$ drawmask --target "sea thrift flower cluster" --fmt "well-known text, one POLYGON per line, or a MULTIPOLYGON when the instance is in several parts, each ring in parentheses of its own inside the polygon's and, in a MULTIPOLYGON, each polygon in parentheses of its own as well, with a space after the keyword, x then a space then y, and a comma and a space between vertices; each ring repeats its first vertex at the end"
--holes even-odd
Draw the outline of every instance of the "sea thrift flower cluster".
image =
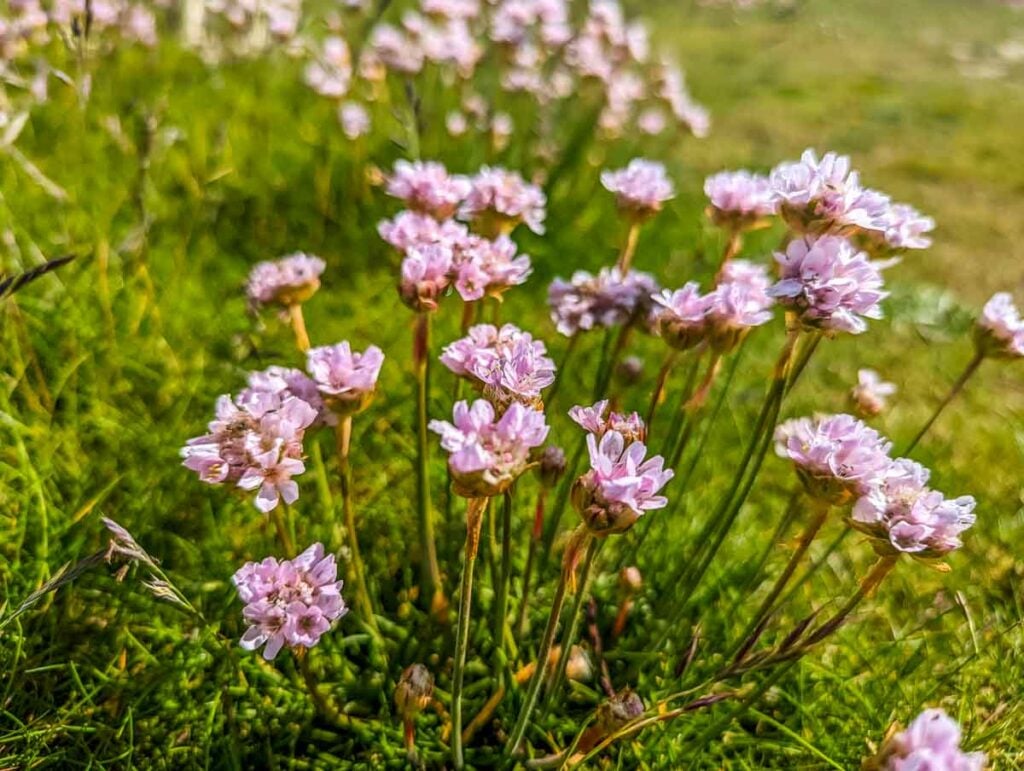
POLYGON ((1009 293, 1001 292, 994 295, 986 304, 976 325, 975 336, 978 347, 985 355, 1000 358, 1024 358, 1024 322, 1009 293))
POLYGON ((715 225, 737 233, 755 228, 767 223, 767 218, 775 214, 777 209, 768 178, 744 170, 721 172, 707 178, 704 184, 704 191, 710 202, 707 212, 710 219, 715 225))
POLYGON ((316 645, 323 634, 348 611, 341 594, 343 582, 338 579, 334 555, 326 554, 321 543, 315 543, 295 558, 282 560, 270 556, 260 562, 248 562, 234 574, 233 579, 240 599, 244 602, 243 617, 249 625, 239 642, 243 648, 253 651, 264 645, 263 655, 266 660, 273 660, 285 645, 298 649, 307 649, 316 645))
POLYGON ((513 401, 536 405, 540 404, 542 390, 551 384, 555 377, 555 365, 547 355, 545 344, 510 323, 499 328, 487 323, 470 327, 466 337, 456 340, 445 347, 440 357, 441 362, 456 375, 471 380, 500 410, 513 401))
POLYGON ((461 175, 450 175, 441 163, 417 161, 410 162, 399 159, 387 181, 386 192, 390 195, 403 201, 409 209, 428 214, 438 220, 450 218, 469 194, 471 186, 469 179, 461 175))
POLYGON ((586 440, 591 468, 573 483, 572 502, 592 535, 602 537, 627 530, 648 511, 662 508, 667 505, 667 498, 658 494, 675 473, 671 469, 663 469, 664 459, 659 455, 646 460, 647 447, 640 441, 629 442, 619 431, 607 430, 599 439, 596 433, 589 433, 586 440))
POLYGON ((490 402, 479 398, 471 404, 463 400, 455 404, 452 422, 434 420, 429 423, 430 429, 440 435, 442 447, 449 453, 448 466, 451 471, 455 492, 469 498, 491 497, 501 494, 526 470, 530 462, 531 450, 543 444, 549 430, 543 413, 518 403, 512 403, 498 419, 490 402))
POLYGON ((865 762, 863 771, 982 771, 986 765, 986 755, 981 752, 964 752, 961 748, 961 731, 959 725, 941 709, 926 709, 903 731, 897 733, 887 740, 877 756, 865 762))
POLYGON ((307 65, 304 74, 307 85, 322 96, 330 98, 339 99, 347 93, 352 75, 351 56, 348 44, 342 37, 330 36, 323 41, 320 56, 307 65))
POLYGON ((800 238, 791 242, 784 253, 774 253, 782 279, 767 291, 784 307, 795 312, 804 327, 822 330, 829 334, 844 332, 859 334, 867 329, 865 318, 877 319, 883 316, 879 302, 889 294, 882 290, 883 280, 879 269, 870 261, 865 253, 857 251, 845 238, 825 236, 818 238, 800 238))
POLYGON ((633 159, 626 168, 615 171, 604 171, 601 175, 602 185, 616 196, 617 207, 629 217, 638 220, 649 218, 661 210, 664 202, 674 197, 674 188, 662 164, 644 159, 633 159))
POLYGON ((378 347, 370 345, 363 353, 353 351, 347 340, 335 345, 313 348, 307 352, 307 369, 327 408, 336 414, 347 415, 364 410, 374 396, 379 375, 384 359, 384 354, 378 347))
POLYGON ((832 505, 840 505, 868 492, 880 482, 890 465, 889 451, 891 447, 877 432, 852 416, 840 414, 817 419, 801 418, 790 420, 776 427, 776 454, 792 461, 798 475, 806 490, 812 497, 832 505))
POLYGON ((467 302, 481 299, 486 295, 498 297, 508 288, 523 284, 532 272, 531 261, 529 255, 518 255, 515 243, 505 234, 491 240, 471 234, 467 235, 454 243, 453 262, 453 284, 462 299, 467 302))
POLYGON ((548 293, 548 302, 552 320, 561 334, 569 337, 596 327, 608 328, 625 324, 637 319, 646 319, 652 305, 651 296, 659 290, 656 280, 649 274, 637 271, 631 271, 624 275, 617 267, 601 269, 596 275, 583 271, 574 272, 569 282, 557 277, 551 284, 548 293))
POLYGON ((608 414, 609 400, 602 400, 589 407, 577 405, 570 409, 568 413, 571 419, 589 433, 600 439, 609 431, 615 431, 622 435, 627 442, 637 441, 642 442, 646 440, 646 427, 643 420, 635 411, 627 415, 613 411, 608 414))
POLYGON ((976 503, 973 497, 964 495, 950 500, 942 494, 927 487, 930 474, 924 467, 907 459, 897 459, 890 462, 881 480, 854 504, 849 524, 873 538, 876 549, 881 553, 906 553, 918 558, 929 559, 940 558, 963 545, 959 535, 974 524, 976 503))
POLYGON ((320 286, 320 277, 325 268, 325 263, 321 258, 301 253, 296 253, 274 261, 261 262, 254 266, 249 275, 246 290, 250 301, 256 306, 274 304, 286 306, 301 303, 310 298, 320 286))
POLYGON ((501 168, 484 166, 471 180, 471 188, 460 208, 459 218, 473 223, 483 233, 500 233, 509 231, 520 223, 525 223, 528 228, 538 234, 543 234, 546 202, 545 194, 535 185, 528 183, 518 174, 501 168))
POLYGON ((860 369, 858 373, 858 381, 851 391, 850 398, 857 413, 863 417, 873 417, 885 410, 888 398, 896 393, 896 386, 892 383, 883 381, 876 371, 869 369, 860 369))

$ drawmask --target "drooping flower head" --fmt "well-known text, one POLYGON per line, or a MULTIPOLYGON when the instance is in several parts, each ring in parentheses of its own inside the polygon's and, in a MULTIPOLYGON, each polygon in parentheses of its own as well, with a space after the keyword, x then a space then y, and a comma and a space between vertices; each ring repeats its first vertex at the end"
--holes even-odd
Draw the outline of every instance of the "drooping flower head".
POLYGON ((524 283, 532 271, 529 255, 518 255, 515 243, 507 235, 500 235, 493 240, 470 234, 456 242, 453 267, 454 285, 464 301, 476 301, 487 295, 500 298, 503 292, 509 288, 524 283))
POLYGON ((987 356, 999 358, 1024 358, 1024 322, 1009 293, 1001 292, 996 294, 986 303, 976 325, 975 332, 976 346, 987 356))
POLYGON ((601 400, 589 407, 578 405, 571 408, 568 412, 571 419, 589 433, 600 439, 609 431, 615 431, 622 435, 626 442, 638 441, 643 443, 646 439, 646 427, 641 417, 635 411, 629 414, 624 414, 612 411, 608 414, 609 400, 601 400))
POLYGON ((659 455, 646 460, 646 446, 638 441, 628 443, 621 433, 607 430, 600 438, 592 432, 586 437, 591 468, 575 481, 572 491, 572 502, 592 535, 601 537, 626 531, 648 511, 662 508, 667 505, 667 498, 658 494, 673 475, 673 470, 663 468, 664 459, 659 455))
POLYGON ((541 391, 554 381, 555 365, 547 355, 545 344, 512 324, 506 324, 499 328, 487 323, 470 327, 466 337, 458 339, 444 348, 440 357, 441 362, 456 375, 467 379, 482 390, 483 394, 500 410, 514 400, 538 407, 541 400, 541 391))
POLYGON ((892 383, 883 381, 876 371, 869 369, 859 369, 858 374, 858 383, 851 389, 850 398, 856 412, 863 417, 874 417, 886 409, 888 397, 896 393, 897 387, 892 383))
POLYGON ((526 182, 519 174, 501 168, 484 166, 471 180, 471 188, 460 210, 459 218, 471 222, 480 233, 491 236, 509 232, 522 221, 529 229, 538 234, 543 234, 546 202, 546 197, 539 187, 526 182))
POLYGON ((301 253, 296 253, 274 261, 261 262, 254 266, 249 275, 247 283, 247 294, 253 306, 276 304, 286 306, 298 304, 310 298, 320 286, 320 277, 325 268, 325 263, 321 258, 301 253))
POLYGON ((601 269, 596 276, 585 271, 576 271, 569 282, 557 277, 549 286, 548 301, 552 320, 561 334, 570 337, 598 326, 608 328, 647 318, 653 304, 652 295, 659 290, 656 280, 649 274, 633 270, 625 275, 616 267, 601 269))
POLYGON ((906 553, 921 559, 937 559, 962 546, 960 534, 974 524, 976 502, 972 496, 962 496, 949 500, 941 493, 927 487, 929 472, 923 466, 907 459, 892 460, 882 478, 856 501, 849 524, 873 538, 876 550, 883 554, 906 553))
POLYGON ((781 280, 768 290, 768 294, 785 307, 795 312, 805 327, 824 330, 829 333, 842 332, 858 334, 867 329, 865 318, 881 319, 882 313, 879 303, 889 294, 884 291, 881 273, 864 252, 857 252, 845 238, 826 236, 817 239, 803 238, 790 243, 785 253, 776 253, 775 258, 780 268, 781 280))
POLYGON ((217 400, 216 417, 208 426, 209 434, 189 440, 181 452, 184 466, 196 472, 202 481, 211 484, 233 483, 244 490, 259 490, 254 502, 257 508, 264 513, 271 511, 283 500, 288 505, 298 499, 298 487, 292 477, 304 472, 302 443, 305 430, 318 420, 318 412, 308 402, 285 391, 274 392, 250 387, 234 399, 226 395, 217 400))
POLYGON ((273 660, 285 645, 297 649, 313 648, 332 624, 346 614, 348 609, 341 595, 343 582, 337 579, 337 568, 333 554, 325 555, 323 544, 315 543, 295 558, 284 561, 270 556, 260 562, 248 562, 234 574, 233 580, 240 598, 245 604, 242 615, 249 626, 240 641, 241 647, 252 651, 264 645, 263 655, 266 660, 273 660))
POLYGON ((377 382, 384 359, 384 355, 380 348, 371 345, 362 353, 353 351, 346 340, 335 345, 313 348, 307 352, 307 368, 327 408, 338 415, 350 415, 361 411, 367 407, 375 394, 377 382))
POLYGON ((792 461, 798 476, 809 494, 814 498, 830 505, 841 505, 871 490, 883 477, 891 463, 889 452, 891 444, 883 439, 876 431, 850 415, 840 414, 821 418, 801 418, 790 420, 778 426, 775 435, 775 450, 778 455, 792 461))
POLYGON ((708 216, 714 224, 727 230, 737 233, 767 225, 767 218, 775 214, 777 206, 772 194, 768 178, 745 170, 720 172, 705 179, 704 191, 710 202, 707 211, 708 216))
POLYGON ((464 400, 455 404, 452 422, 434 420, 430 422, 429 428, 440 435, 442 448, 449 452, 448 466, 452 474, 453 488, 458 494, 470 498, 491 497, 503 493, 526 469, 530 462, 530 451, 544 443, 549 430, 543 413, 516 402, 512 403, 500 418, 496 419, 494 407, 486 400, 478 399, 471 405, 464 400))
POLYGON ((965 752, 960 748, 961 732, 959 725, 941 709, 926 709, 914 720, 906 730, 896 733, 886 740, 877 756, 866 761, 863 765, 864 771, 983 771, 986 765, 986 755, 981 752, 965 752))
POLYGON ((452 249, 440 242, 411 247, 407 250, 401 266, 401 275, 398 290, 402 301, 409 307, 418 312, 436 311, 441 294, 450 286, 452 262, 452 249))
POLYGON ((467 177, 460 175, 451 175, 441 163, 430 161, 410 161, 400 160, 395 163, 394 170, 387 180, 386 193, 403 201, 409 209, 428 214, 438 220, 443 220, 452 216, 469 193, 471 185, 467 177))
POLYGON ((601 182, 606 189, 615 194, 618 208, 628 217, 640 221, 651 217, 662 209, 664 202, 674 197, 675 191, 663 164, 645 159, 638 158, 632 160, 626 168, 614 171, 605 170, 601 174, 601 182))

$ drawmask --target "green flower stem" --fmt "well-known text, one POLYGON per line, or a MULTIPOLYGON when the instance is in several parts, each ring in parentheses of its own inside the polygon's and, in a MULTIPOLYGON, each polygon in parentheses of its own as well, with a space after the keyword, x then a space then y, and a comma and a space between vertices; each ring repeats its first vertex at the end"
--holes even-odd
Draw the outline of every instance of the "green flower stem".
POLYGON ((341 483, 343 516, 349 547, 351 551, 351 571, 357 601, 360 611, 375 637, 379 638, 380 634, 366 582, 364 565, 359 547, 355 517, 352 483, 352 473, 350 459, 350 452, 352 425, 352 415, 340 417, 336 430, 336 439, 341 483))
POLYGON ((545 503, 548 490, 542 486, 538 492, 535 508, 534 520, 528 550, 523 579, 521 603, 515 627, 514 637, 518 640, 522 639, 525 629, 526 619, 529 607, 533 568, 539 546, 542 540, 545 503))
POLYGON ((508 600, 508 594, 511 577, 512 547, 512 534, 513 490, 509 489, 504 494, 502 504, 502 529, 501 562, 500 573, 495 602, 494 617, 494 643, 497 650, 503 649, 505 637, 504 633, 508 600))
POLYGON ((985 356, 983 350, 978 350, 969 362, 967 366, 955 382, 947 394, 924 425, 900 455, 906 456, 915 449, 918 444, 930 429, 937 419, 945 409, 963 389, 966 384, 984 361, 985 356))
POLYGON ((291 326, 295 337, 296 346, 300 352, 304 353, 310 349, 310 341, 304 319, 302 307, 300 303, 291 303, 287 308, 291 326))
POLYGON ((289 559, 296 556, 294 542, 290 534, 285 520, 288 518, 289 510, 287 505, 282 500, 280 506, 274 508, 269 514, 275 528, 278 540, 286 553, 289 559))
POLYGON ((428 465, 429 457, 428 430, 428 402, 430 367, 431 316, 427 313, 421 313, 417 316, 414 338, 414 362, 417 385, 417 503, 422 565, 422 588, 424 597, 431 597, 431 610, 436 615, 441 615, 447 606, 443 591, 436 550, 433 515, 430 497, 428 465))
POLYGON ((640 228, 640 221, 634 218, 630 223, 626 236, 617 261, 617 266, 624 276, 629 272, 636 249, 640 228))

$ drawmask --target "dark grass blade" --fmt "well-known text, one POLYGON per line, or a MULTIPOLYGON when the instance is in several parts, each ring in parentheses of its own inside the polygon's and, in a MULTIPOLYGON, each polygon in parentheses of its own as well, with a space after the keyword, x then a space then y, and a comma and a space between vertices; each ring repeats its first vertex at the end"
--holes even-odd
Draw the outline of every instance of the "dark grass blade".
POLYGON ((0 299, 3 299, 15 293, 31 282, 65 265, 75 259, 75 255, 65 255, 53 259, 22 273, 2 279, 0 279, 0 299))

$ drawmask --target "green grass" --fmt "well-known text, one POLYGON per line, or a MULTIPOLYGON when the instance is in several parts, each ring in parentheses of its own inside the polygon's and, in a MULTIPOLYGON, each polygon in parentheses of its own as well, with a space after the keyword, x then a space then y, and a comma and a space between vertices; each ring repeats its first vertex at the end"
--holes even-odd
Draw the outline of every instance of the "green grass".
MULTIPOLYGON (((12 161, 0 165, 2 268, 12 272, 68 252, 80 258, 0 304, 0 332, 0 623, 63 565, 103 549, 102 514, 127 525, 216 627, 205 628, 145 592, 140 571, 119 584, 102 564, 43 599, 0 629, 0 766, 66 768, 405 767, 400 727, 389 706, 397 673, 410 662, 427 663, 447 691, 452 629, 433 626, 410 590, 416 583, 413 393, 409 315, 394 296, 396 262, 375 234, 376 221, 395 209, 368 181, 366 162, 386 167, 403 152, 388 134, 354 146, 340 139, 332 109, 299 84, 300 64, 283 56, 207 69, 169 44, 153 53, 128 51, 96 66, 93 97, 84 111, 63 86, 33 116, 16 146, 69 195, 53 201, 12 161), (388 356, 379 400, 355 423, 354 456, 361 538, 373 592, 387 619, 388 667, 371 655, 367 634, 352 616, 324 639, 311 660, 351 713, 382 718, 366 731, 338 730, 315 717, 288 654, 270 665, 230 644, 243 630, 230 576, 241 563, 276 551, 272 534, 248 501, 200 483, 179 465, 178 447, 202 431, 218 394, 238 390, 247 371, 273 364, 300 364, 287 331, 268 313, 260 322, 247 315, 241 285, 252 262, 299 248, 328 260, 323 289, 306 307, 313 342, 376 343, 388 356)), ((891 271, 887 318, 860 338, 826 342, 783 414, 841 410, 858 367, 872 366, 901 387, 892 409, 876 424, 899 444, 906 443, 968 359, 970 316, 992 290, 1022 288, 1024 104, 1020 69, 1002 81, 974 81, 958 74, 950 49, 964 40, 983 51, 1024 28, 1024 15, 994 4, 943 0, 807 1, 785 11, 773 6, 742 13, 675 3, 643 4, 661 43, 679 51, 696 95, 713 109, 714 131, 706 141, 627 140, 593 147, 550 188, 549 235, 518 238, 537 266, 529 285, 509 293, 502 315, 550 341, 557 361, 565 347, 547 321, 542 297, 549 278, 612 261, 621 231, 596 172, 640 153, 667 158, 681 194, 642 234, 637 263, 669 286, 710 275, 720 241, 701 217, 703 176, 722 167, 766 168, 808 146, 849 152, 868 183, 915 204, 938 219, 935 247, 891 271)), ((730 714, 729 702, 648 730, 604 755, 625 768, 854 768, 893 720, 908 721, 924 706, 941 705, 963 723, 969 747, 987 750, 998 769, 1024 765, 1019 545, 1024 537, 1024 373, 1019 365, 989 361, 914 456, 931 467, 939 490, 977 495, 979 520, 944 575, 907 560, 851 624, 784 675, 751 710, 703 743, 696 740, 730 714)), ((777 325, 752 337, 685 508, 662 518, 637 560, 647 583, 627 635, 608 653, 614 683, 632 686, 647 702, 677 687, 671 672, 699 621, 704 639, 693 672, 707 672, 753 611, 742 590, 793 485, 789 469, 772 457, 665 660, 652 660, 644 648, 661 628, 654 608, 673 594, 666 577, 691 553, 692 541, 721 494, 754 416, 782 334, 777 325)), ((848 537, 767 634, 773 639, 811 608, 843 599, 872 561, 870 546, 848 537)), ((447 107, 426 100, 423 152, 465 172, 485 163, 529 164, 521 142, 498 154, 476 141, 451 142, 439 126, 447 107)), ((457 583, 463 532, 461 501, 446 515, 443 466, 432 463, 440 553, 449 593, 457 583)), ((340 522, 310 473, 295 513, 303 542, 341 543, 340 522)), ((588 398, 601 340, 588 338, 553 409, 588 398)), ((543 724, 566 743, 596 705, 592 682, 543 724)), ((602 620, 611 621, 619 598, 614 572, 631 536, 606 551, 595 593, 602 620)), ((646 362, 646 380, 629 391, 625 406, 642 410, 663 352, 659 340, 639 339, 633 352, 646 362)), ((466 715, 475 715, 493 686, 490 657, 475 656, 469 667, 466 715)), ((436 714, 419 719, 418 746, 432 765, 445 758, 436 714)), ((490 604, 490 542, 486 537, 478 578, 479 620, 490 604)), ((517 558, 528 534, 533 482, 516 504, 517 558)), ((532 614, 528 648, 535 647, 554 581, 547 579, 532 614)), ((430 414, 450 411, 451 384, 438 367, 430 414)), ((435 340, 457 336, 458 304, 448 300, 435 340)), ((488 726, 468 754, 484 764, 499 741, 488 726)), ((555 416, 553 439, 571 448, 575 436, 565 417, 555 416)), ((777 230, 750 240, 749 254, 764 253, 779 237, 777 230)), ((817 558, 843 527, 836 518, 812 551, 817 558)), ((508 731, 518 695, 496 714, 508 731)), ((476 650, 486 650, 489 624, 474 629, 476 650)), ((789 551, 780 548, 771 565, 779 570, 789 551)))

